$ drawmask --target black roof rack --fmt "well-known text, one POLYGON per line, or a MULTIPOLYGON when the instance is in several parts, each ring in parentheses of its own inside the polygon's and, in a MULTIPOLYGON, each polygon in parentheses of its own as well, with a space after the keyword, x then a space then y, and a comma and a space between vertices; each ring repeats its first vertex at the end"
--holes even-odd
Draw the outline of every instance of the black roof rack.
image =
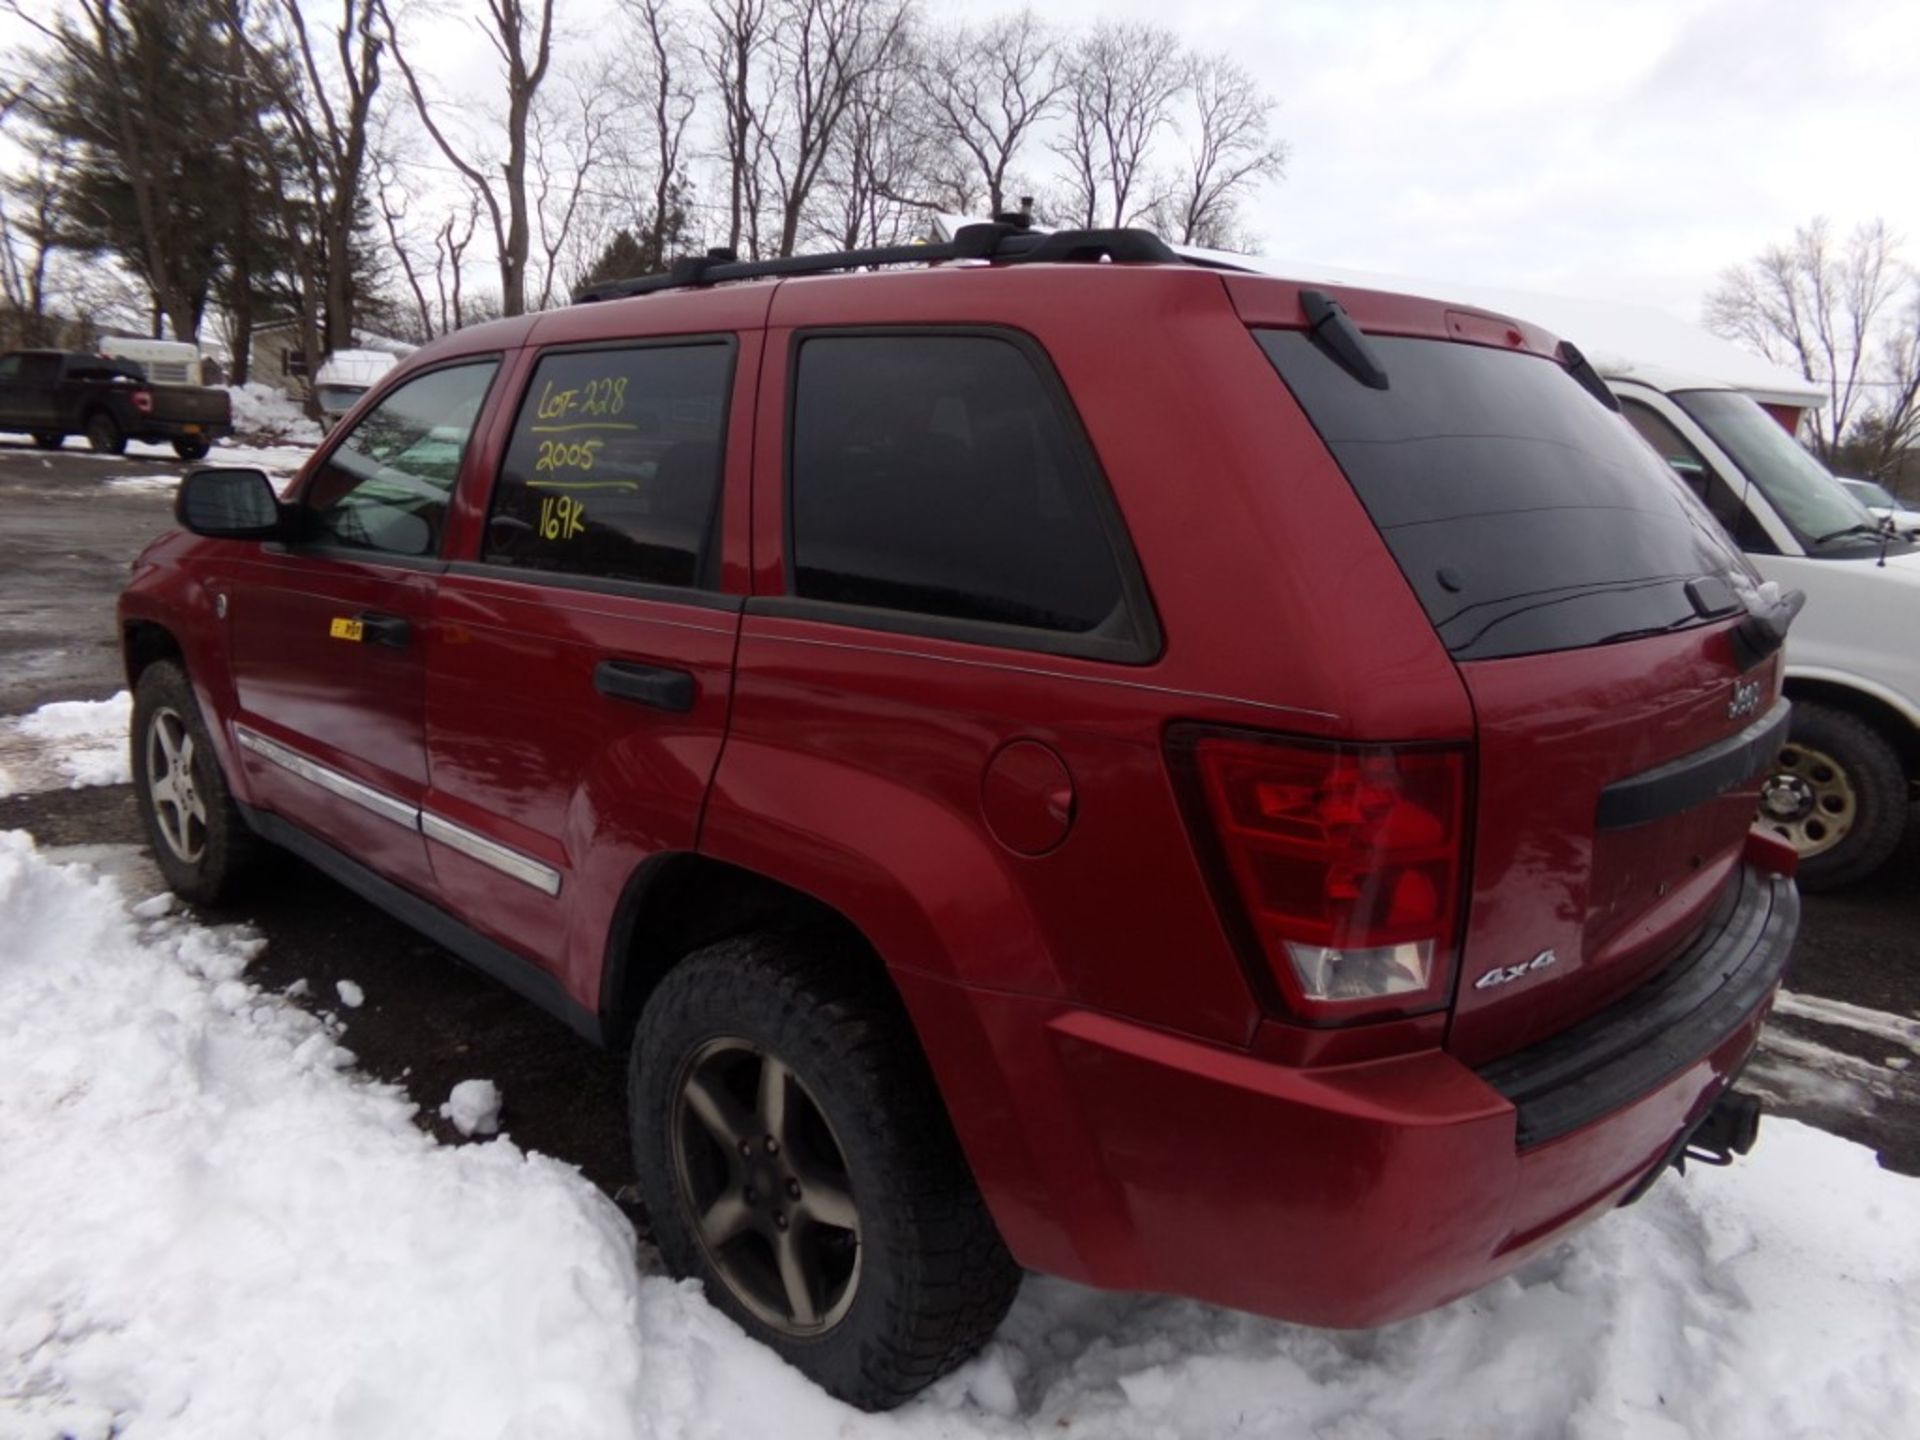
POLYGON ((573 298, 579 303, 706 286, 727 281, 790 276, 899 265, 920 265, 949 260, 989 260, 997 263, 1098 261, 1178 263, 1183 259, 1156 235, 1141 229, 1070 230, 1036 234, 1018 224, 999 220, 962 226, 950 241, 793 256, 761 261, 739 261, 730 250, 711 250, 704 256, 676 259, 667 273, 598 283, 580 288, 573 298))

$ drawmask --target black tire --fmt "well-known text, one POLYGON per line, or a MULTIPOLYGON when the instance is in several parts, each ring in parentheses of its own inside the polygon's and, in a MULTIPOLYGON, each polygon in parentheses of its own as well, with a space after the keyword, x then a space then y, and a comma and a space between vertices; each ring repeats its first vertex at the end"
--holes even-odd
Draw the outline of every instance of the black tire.
POLYGON ((1908 816, 1908 781, 1898 753, 1876 728, 1852 713, 1818 703, 1797 701, 1794 706, 1790 737, 1764 787, 1759 823, 1794 844, 1800 853, 1799 884, 1809 892, 1834 889, 1857 882, 1881 867, 1900 846, 1908 816))
POLYGON ((47 450, 57 450, 62 448, 66 437, 62 432, 37 432, 32 437, 36 447, 47 450))
POLYGON ((131 744, 136 798, 154 858, 173 892, 194 904, 213 905, 232 896, 257 859, 263 845, 239 813, 218 763, 186 672, 174 661, 155 661, 142 672, 135 687, 131 744), (186 764, 177 770, 169 762, 175 754, 185 755, 186 764), (174 781, 183 772, 188 782, 184 789, 174 781), (162 771, 176 772, 155 774, 156 758, 162 771), (190 753, 181 744, 183 739, 191 742, 190 753))
POLYGON ((97 453, 118 455, 124 453, 127 442, 126 437, 111 414, 99 409, 87 418, 85 434, 90 449, 97 453))
POLYGON ((172 442, 172 447, 179 458, 184 461, 197 461, 202 459, 209 453, 210 443, 205 437, 177 437, 172 442))
MULTIPOLYGON (((897 997, 858 958, 831 942, 752 933, 693 952, 660 983, 641 1015, 629 1067, 629 1114, 640 1187, 663 1260, 676 1276, 700 1278, 711 1301, 832 1394, 869 1411, 895 1407, 970 1357, 991 1336, 1013 1299, 1020 1275, 983 1204, 897 997), (776 1057, 792 1079, 780 1085, 788 1142, 738 1161, 684 1099, 703 1064, 747 1066, 747 1090, 764 1084, 765 1057, 776 1057), (757 1271, 778 1294, 776 1244, 799 1245, 804 1236, 813 1246, 807 1289, 824 1310, 809 1331, 799 1307, 776 1299, 787 1320, 769 1321, 748 1297, 757 1271), (731 1237, 710 1251, 695 1217, 695 1165, 703 1163, 741 1219, 731 1237), (819 1191, 856 1218, 852 1227, 811 1219, 816 1174, 832 1177, 819 1191), (793 1165, 786 1181, 765 1167, 793 1165)), ((744 1125, 758 1131, 767 1107, 740 1101, 744 1125)))

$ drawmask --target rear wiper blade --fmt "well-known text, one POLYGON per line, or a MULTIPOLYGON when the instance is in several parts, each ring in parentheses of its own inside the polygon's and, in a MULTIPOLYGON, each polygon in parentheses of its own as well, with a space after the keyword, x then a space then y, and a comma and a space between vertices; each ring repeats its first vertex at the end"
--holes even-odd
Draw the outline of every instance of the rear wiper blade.
POLYGON ((1384 390, 1388 389, 1388 377, 1374 350, 1363 333, 1338 301, 1317 289, 1301 289, 1299 299, 1308 321, 1308 337, 1313 343, 1357 380, 1370 388, 1384 390))

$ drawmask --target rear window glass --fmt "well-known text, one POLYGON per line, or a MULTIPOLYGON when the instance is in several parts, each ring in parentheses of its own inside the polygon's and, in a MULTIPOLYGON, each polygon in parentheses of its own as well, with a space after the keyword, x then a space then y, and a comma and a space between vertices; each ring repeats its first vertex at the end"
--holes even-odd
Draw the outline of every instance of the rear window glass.
POLYGON ((1298 331, 1261 330, 1255 335, 1341 466, 1452 655, 1464 661, 1581 648, 1702 622, 1685 592, 1688 579, 1745 568, 1720 526, 1619 416, 1599 405, 1561 367, 1540 357, 1455 342, 1391 337, 1368 338, 1389 378, 1385 391, 1363 385, 1298 331))

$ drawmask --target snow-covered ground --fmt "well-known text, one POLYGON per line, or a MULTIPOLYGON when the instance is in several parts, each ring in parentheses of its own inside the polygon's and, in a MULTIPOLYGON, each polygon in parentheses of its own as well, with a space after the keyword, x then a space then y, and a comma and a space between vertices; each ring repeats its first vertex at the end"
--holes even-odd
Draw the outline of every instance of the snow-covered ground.
POLYGON ((129 783, 131 779, 129 741, 132 702, 130 692, 122 691, 105 701, 66 701, 49 703, 26 715, 0 717, 0 798, 39 790, 129 783))
POLYGON ((864 1417, 827 1399, 707 1306, 693 1288, 659 1277, 618 1210, 567 1166, 499 1139, 448 1148, 422 1132, 409 1096, 354 1071, 350 1028, 246 983, 257 937, 183 919, 140 864, 44 854, 19 832, 0 839, 0 1437, 563 1437, 1107 1437, 1296 1436, 1335 1440, 1453 1437, 1911 1437, 1920 1408, 1920 1184, 1880 1170, 1869 1151, 1789 1122, 1771 1121, 1752 1158, 1668 1182, 1507 1280, 1434 1314, 1370 1333, 1312 1331, 1173 1299, 1107 1295, 1033 1278, 988 1352, 901 1413, 864 1417))

